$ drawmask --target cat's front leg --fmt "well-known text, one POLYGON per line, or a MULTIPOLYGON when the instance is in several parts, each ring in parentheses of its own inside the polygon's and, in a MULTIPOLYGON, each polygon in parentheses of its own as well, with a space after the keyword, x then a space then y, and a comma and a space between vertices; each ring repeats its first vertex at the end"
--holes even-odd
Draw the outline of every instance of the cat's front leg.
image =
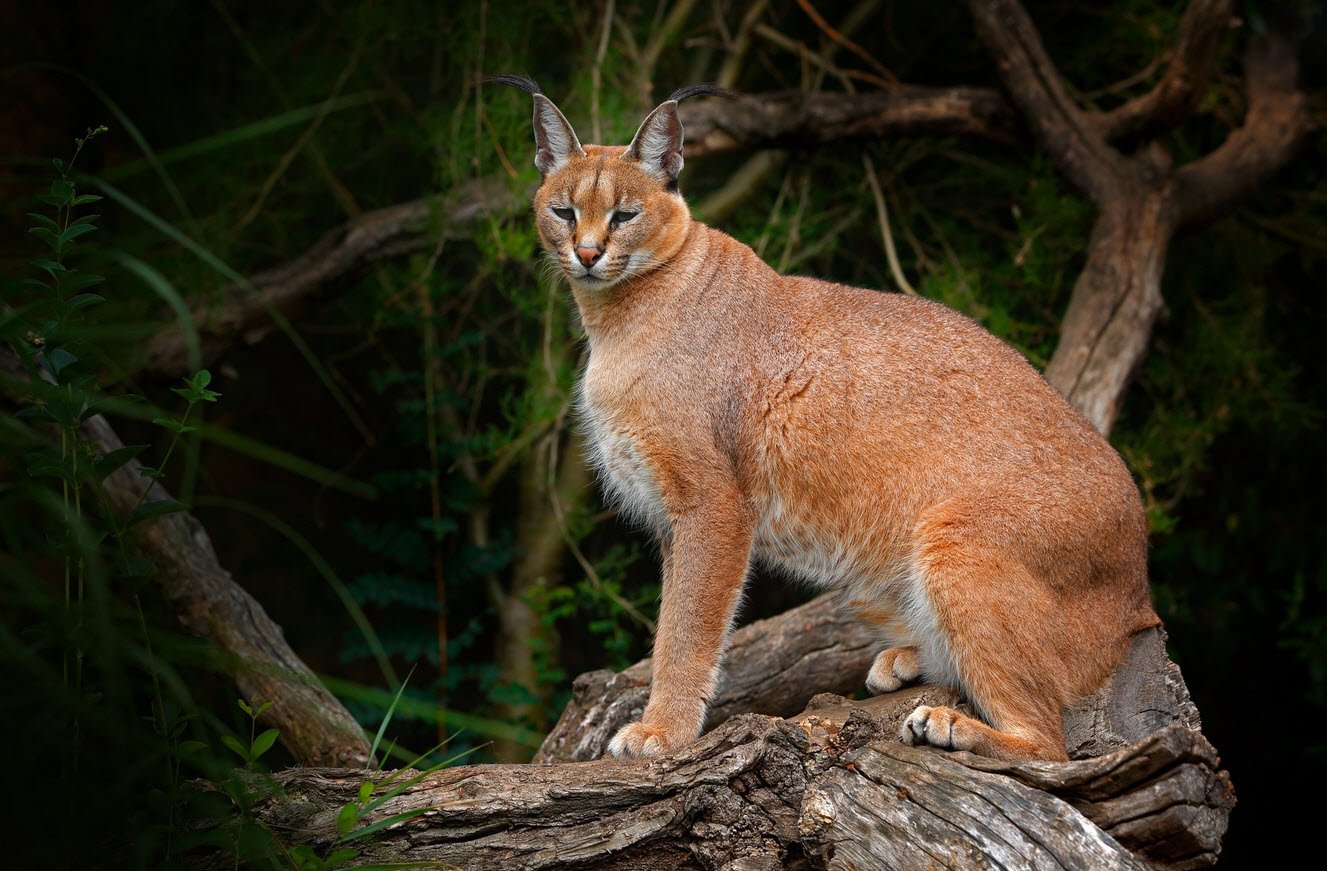
POLYGON ((736 492, 731 499, 718 501, 673 519, 671 538, 664 546, 662 599, 653 653, 651 695, 641 720, 619 730, 608 746, 614 756, 654 755, 673 751, 699 737, 708 705, 717 687, 721 659, 749 566, 753 524, 736 492))

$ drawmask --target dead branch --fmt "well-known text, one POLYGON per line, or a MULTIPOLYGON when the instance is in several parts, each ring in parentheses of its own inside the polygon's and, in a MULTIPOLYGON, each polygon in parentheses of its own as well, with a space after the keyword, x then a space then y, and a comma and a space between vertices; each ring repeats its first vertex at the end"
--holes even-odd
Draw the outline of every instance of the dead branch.
POLYGON ((1099 204, 1111 198, 1120 178, 1127 175, 1123 157, 1110 147, 1089 121, 1088 115, 1074 103, 1049 56, 1031 19, 1017 0, 972 0, 970 5, 978 34, 993 59, 1014 103, 1046 152, 1072 182, 1099 204))
MULTIPOLYGON (((177 512, 144 522, 131 532, 139 552, 151 561, 165 600, 186 631, 213 644, 219 654, 218 663, 232 674, 241 698, 276 702, 263 717, 266 724, 279 730, 279 739, 299 764, 361 766, 369 759, 369 742, 352 716, 293 651, 260 603, 239 585, 219 561, 207 532, 190 512, 177 512)), ((137 506, 146 486, 148 502, 173 498, 160 482, 140 475, 141 465, 133 459, 105 479, 103 487, 113 510, 125 517, 137 506)), ((21 385, 28 380, 16 356, 7 348, 0 348, 0 392, 23 401, 21 385)), ((104 455, 125 446, 103 416, 95 415, 83 423, 83 434, 104 455)))
POLYGON ((1216 219, 1249 196, 1291 160, 1311 128, 1306 94, 1298 88, 1299 65, 1295 45, 1287 37, 1274 32, 1251 38, 1244 59, 1247 110, 1243 125, 1230 133, 1222 145, 1204 157, 1180 167, 1175 176, 1179 223, 1187 228, 1216 219))
POLYGON ((988 88, 962 87, 948 88, 902 85, 889 90, 856 94, 792 92, 743 96, 732 100, 683 104, 681 113, 686 132, 686 157, 692 157, 739 149, 814 147, 856 139, 877 139, 883 136, 962 135, 1009 143, 1017 140, 1007 104, 998 93, 988 88))
MULTIPOLYGON (((478 221, 517 213, 526 205, 497 179, 483 179, 440 197, 419 199, 359 215, 324 235, 318 243, 293 261, 257 274, 244 284, 227 286, 218 293, 219 299, 201 301, 189 313, 199 333, 203 365, 209 365, 220 353, 238 342, 254 345, 274 329, 273 310, 293 319, 319 297, 377 261, 407 255, 436 244, 438 234, 447 239, 468 235, 478 221), (429 232, 431 216, 435 222, 434 233, 429 232)), ((145 370, 173 377, 186 375, 190 363, 185 335, 175 324, 165 328, 148 341, 143 359, 145 370)))
POLYGON ((1148 93, 1132 99, 1111 110, 1089 116, 1089 122, 1107 141, 1140 137, 1153 137, 1178 123, 1196 107, 1214 72, 1222 39, 1230 29, 1233 0, 1193 0, 1185 10, 1168 63, 1160 81, 1148 93))

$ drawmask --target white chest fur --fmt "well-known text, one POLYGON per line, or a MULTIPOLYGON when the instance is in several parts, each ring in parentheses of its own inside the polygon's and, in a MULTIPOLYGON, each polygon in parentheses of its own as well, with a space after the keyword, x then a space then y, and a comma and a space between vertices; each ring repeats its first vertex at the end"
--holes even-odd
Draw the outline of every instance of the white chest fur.
POLYGON ((619 506, 629 518, 648 526, 660 529, 666 527, 667 517, 656 477, 639 448, 629 425, 609 407, 596 403, 588 390, 582 389, 580 408, 587 435, 587 459, 596 470, 601 484, 609 501, 619 506))

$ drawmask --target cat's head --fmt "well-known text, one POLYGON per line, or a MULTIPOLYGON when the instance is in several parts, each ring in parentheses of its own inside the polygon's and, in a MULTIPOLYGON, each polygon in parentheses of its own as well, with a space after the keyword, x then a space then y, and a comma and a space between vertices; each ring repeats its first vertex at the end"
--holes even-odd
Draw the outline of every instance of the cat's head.
POLYGON ((589 291, 604 290, 669 261, 680 249, 690 223, 690 213, 677 185, 683 163, 683 130, 677 111, 679 100, 698 95, 726 95, 728 91, 713 85, 697 85, 677 91, 648 115, 628 146, 583 145, 565 117, 531 79, 514 76, 496 76, 487 81, 517 86, 534 97, 535 164, 544 177, 533 201, 537 229, 544 248, 576 287, 589 291))

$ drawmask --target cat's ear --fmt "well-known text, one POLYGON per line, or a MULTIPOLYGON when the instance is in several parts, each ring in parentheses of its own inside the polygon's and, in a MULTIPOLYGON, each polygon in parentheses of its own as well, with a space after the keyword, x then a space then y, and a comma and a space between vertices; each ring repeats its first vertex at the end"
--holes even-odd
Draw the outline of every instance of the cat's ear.
POLYGON ((586 156, 584 151, 572 127, 554 103, 542 94, 535 93, 534 98, 534 125, 536 144, 535 165, 545 177, 561 168, 574 156, 586 156))
POLYGON ((678 113, 678 102, 673 98, 660 105, 648 115, 635 135, 624 156, 627 159, 638 161, 646 173, 670 185, 674 184, 683 167, 683 130, 678 113))

